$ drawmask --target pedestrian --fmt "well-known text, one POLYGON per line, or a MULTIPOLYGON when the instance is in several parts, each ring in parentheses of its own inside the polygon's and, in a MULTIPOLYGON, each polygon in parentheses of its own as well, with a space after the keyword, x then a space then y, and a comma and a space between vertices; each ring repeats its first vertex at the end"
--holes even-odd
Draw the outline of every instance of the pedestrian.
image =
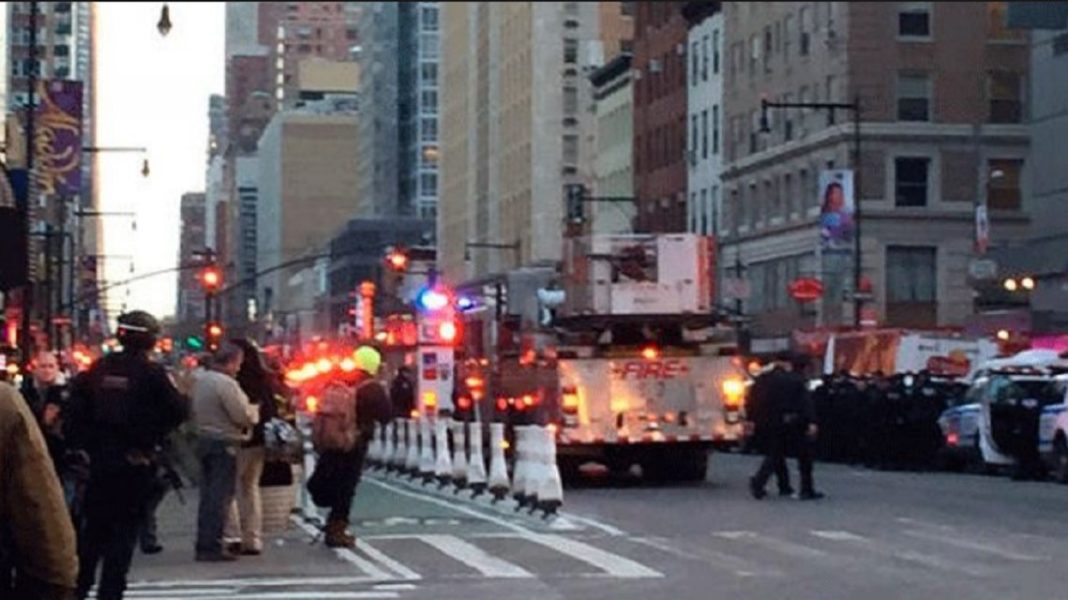
POLYGON ((237 454, 239 446, 251 437, 251 430, 258 418, 256 407, 251 404, 235 378, 243 361, 243 351, 229 342, 217 351, 211 360, 211 369, 199 374, 193 384, 192 393, 193 412, 198 435, 197 452, 201 469, 201 481, 198 511, 195 557, 197 561, 216 562, 236 560, 237 556, 224 547, 223 539, 226 520, 230 504, 234 497, 237 473, 237 454))
POLYGON ((142 311, 133 311, 119 316, 117 336, 123 350, 104 357, 74 380, 66 432, 69 445, 88 454, 90 465, 84 504, 84 517, 79 530, 79 570, 77 598, 86 599, 95 582, 97 568, 102 561, 102 572, 96 596, 99 600, 119 600, 124 596, 128 573, 139 533, 146 515, 158 459, 155 452, 158 445, 188 417, 189 405, 163 367, 150 359, 160 328, 154 316, 142 311))
POLYGON ((415 391, 411 368, 407 365, 403 365, 398 368, 397 373, 391 385, 389 394, 393 409, 394 418, 410 418, 412 412, 415 408, 415 391))
POLYGON ((163 463, 170 460, 168 455, 171 451, 170 444, 166 442, 156 448, 156 453, 160 460, 157 465, 153 477, 148 506, 139 538, 141 552, 149 556, 163 552, 163 547, 158 538, 158 522, 156 512, 172 486, 163 463))
POLYGON ((230 504, 225 535, 227 546, 232 554, 259 555, 263 551, 262 531, 262 506, 260 492, 260 479, 263 474, 266 456, 264 426, 277 415, 274 380, 271 372, 267 369, 259 348, 252 342, 245 340, 233 340, 232 343, 243 350, 243 360, 236 379, 252 405, 258 407, 258 420, 253 427, 251 438, 238 449, 236 462, 237 476, 235 498, 230 504))
POLYGON ((766 496, 765 486, 768 478, 774 473, 776 477, 780 496, 788 496, 792 494, 785 459, 784 437, 782 431, 782 403, 780 387, 785 373, 783 363, 774 360, 769 368, 757 376, 750 389, 746 411, 754 426, 753 441, 755 448, 765 455, 758 472, 749 480, 750 491, 754 498, 761 499, 766 496))
MULTIPOLYGON (((381 364, 381 355, 372 348, 363 345, 355 353, 357 373, 350 383, 356 386, 352 399, 355 404, 354 422, 346 425, 355 428, 354 443, 333 445, 336 449, 321 452, 316 470, 322 469, 321 484, 325 492, 325 500, 330 509, 325 530, 325 542, 328 547, 355 547, 355 538, 347 530, 352 503, 362 474, 363 464, 369 444, 373 436, 375 423, 387 423, 392 417, 392 406, 385 388, 376 378, 381 364)), ((332 390, 328 386, 327 394, 342 392, 336 387, 332 390)), ((323 409, 332 401, 324 396, 323 409)), ((309 491, 318 485, 309 480, 309 491)))
POLYGON ((65 451, 62 430, 62 418, 69 402, 69 390, 65 377, 61 371, 55 354, 48 351, 41 351, 36 357, 34 362, 32 376, 24 381, 22 394, 36 419, 44 435, 51 456, 62 483, 63 475, 63 459, 65 451))
POLYGON ((62 490, 43 437, 27 404, 16 389, 7 383, 0 383, 0 598, 66 600, 74 594, 78 570, 74 527, 66 514, 62 490))
POLYGON ((757 401, 765 403, 768 407, 762 416, 765 420, 767 433, 765 458, 757 472, 750 480, 750 491, 754 498, 760 499, 766 496, 765 486, 769 477, 774 473, 778 480, 780 496, 792 495, 785 458, 788 449, 794 450, 797 455, 801 486, 799 498, 803 500, 813 500, 822 498, 823 494, 815 490, 813 480, 814 443, 818 433, 815 411, 803 372, 804 364, 800 358, 796 360, 788 353, 782 353, 776 357, 773 368, 758 379, 755 385, 754 394, 759 394, 757 401))

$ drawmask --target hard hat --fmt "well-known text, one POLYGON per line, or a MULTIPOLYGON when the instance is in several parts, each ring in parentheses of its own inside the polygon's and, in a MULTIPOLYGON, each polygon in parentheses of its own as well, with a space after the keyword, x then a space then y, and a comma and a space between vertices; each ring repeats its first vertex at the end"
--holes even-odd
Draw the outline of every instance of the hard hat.
POLYGON ((380 353, 376 350, 368 346, 360 346, 356 351, 354 355, 355 362, 358 369, 366 372, 372 375, 377 375, 382 361, 380 353))

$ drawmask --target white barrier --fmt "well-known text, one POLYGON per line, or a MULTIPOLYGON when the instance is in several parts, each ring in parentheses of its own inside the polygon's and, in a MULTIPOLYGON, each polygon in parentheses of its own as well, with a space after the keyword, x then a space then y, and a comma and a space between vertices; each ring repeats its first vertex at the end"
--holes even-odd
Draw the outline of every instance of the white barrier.
POLYGON ((367 458, 369 467, 376 468, 380 465, 380 460, 383 453, 383 428, 381 424, 376 422, 374 425, 373 436, 368 448, 367 458))
POLYGON ((384 470, 391 471, 394 467, 394 460, 396 449, 396 420, 389 422, 385 429, 385 443, 383 449, 383 455, 380 461, 384 470))
POLYGON ((451 425, 453 450, 452 461, 452 481, 458 491, 466 487, 468 466, 467 462, 466 449, 465 423, 461 421, 453 421, 451 425))
POLYGON ((475 497, 484 492, 487 486, 487 476, 482 445, 483 435, 481 422, 473 422, 468 425, 469 451, 470 455, 467 462, 467 472, 466 477, 467 485, 473 490, 475 497))
POLYGON ((434 447, 432 433, 432 428, 429 419, 424 417, 420 419, 420 454, 417 466, 418 476, 422 478, 425 483, 429 483, 434 477, 435 464, 434 447))
POLYGON ((541 458, 544 464, 544 476, 537 489, 537 508, 543 511, 546 516, 556 513, 563 501, 563 489, 562 480, 557 462, 555 430, 551 427, 541 427, 539 432, 543 439, 541 458))
POLYGON ((438 482, 440 487, 444 487, 452 480, 453 470, 452 460, 449 449, 448 430, 449 428, 448 419, 439 416, 436 420, 435 427, 435 456, 434 477, 438 482))
POLYGON ((532 478, 531 445, 531 426, 518 426, 514 428, 515 438, 515 460, 512 481, 512 495, 521 508, 527 504, 530 493, 529 485, 532 478))
POLYGON ((406 419, 407 427, 407 452, 405 460, 405 472, 413 477, 418 473, 419 461, 419 443, 418 439, 419 433, 418 429, 419 421, 415 419, 406 419))
POLYGON ((497 502, 502 499, 508 494, 510 488, 504 452, 504 423, 490 423, 490 450, 491 454, 490 471, 488 481, 488 487, 497 502))

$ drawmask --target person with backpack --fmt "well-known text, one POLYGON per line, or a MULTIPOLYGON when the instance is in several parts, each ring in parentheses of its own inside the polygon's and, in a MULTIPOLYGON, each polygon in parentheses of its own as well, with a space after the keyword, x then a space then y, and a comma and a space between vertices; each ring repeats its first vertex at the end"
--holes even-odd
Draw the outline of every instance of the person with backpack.
POLYGON ((374 431, 374 423, 387 423, 392 415, 392 407, 385 387, 376 379, 382 360, 380 354, 372 348, 362 345, 355 353, 356 373, 345 379, 337 378, 327 383, 323 389, 321 406, 312 424, 312 442, 319 459, 315 472, 307 485, 315 503, 330 509, 325 528, 325 544, 332 548, 351 548, 355 546, 355 537, 347 531, 351 507, 362 472, 364 459, 374 431))

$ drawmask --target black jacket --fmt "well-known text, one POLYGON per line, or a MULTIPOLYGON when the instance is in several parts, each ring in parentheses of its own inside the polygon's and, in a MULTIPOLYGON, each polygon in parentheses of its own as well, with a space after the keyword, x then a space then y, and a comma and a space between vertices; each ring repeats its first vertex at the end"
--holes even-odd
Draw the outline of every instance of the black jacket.
POLYGON ((817 422, 814 405, 803 375, 775 368, 770 371, 758 376, 750 391, 747 413, 756 426, 757 434, 779 434, 786 425, 806 426, 817 422))
POLYGON ((61 472, 66 448, 62 427, 63 422, 69 409, 70 394, 69 387, 65 384, 57 384, 49 386, 42 391, 36 385, 33 379, 29 378, 21 391, 43 434, 52 460, 57 472, 61 472), (58 407, 59 415, 56 422, 50 426, 45 424, 44 419, 45 408, 49 405, 58 407))

